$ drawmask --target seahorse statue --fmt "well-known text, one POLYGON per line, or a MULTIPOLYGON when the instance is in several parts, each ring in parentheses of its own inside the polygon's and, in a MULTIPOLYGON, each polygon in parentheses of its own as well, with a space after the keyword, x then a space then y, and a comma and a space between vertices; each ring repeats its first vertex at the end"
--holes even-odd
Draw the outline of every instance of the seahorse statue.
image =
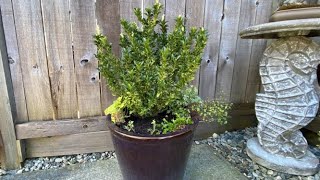
POLYGON ((299 129, 305 126, 313 120, 317 113, 319 103, 318 92, 315 88, 315 81, 317 78, 316 69, 320 61, 320 46, 311 40, 302 36, 296 36, 294 37, 284 37, 272 43, 264 52, 260 65, 259 71, 264 91, 264 93, 257 94, 255 107, 256 111, 256 115, 259 122, 258 129, 258 138, 259 142, 265 150, 273 154, 278 154, 288 157, 301 158, 306 154, 308 145, 306 140, 303 136, 299 129))

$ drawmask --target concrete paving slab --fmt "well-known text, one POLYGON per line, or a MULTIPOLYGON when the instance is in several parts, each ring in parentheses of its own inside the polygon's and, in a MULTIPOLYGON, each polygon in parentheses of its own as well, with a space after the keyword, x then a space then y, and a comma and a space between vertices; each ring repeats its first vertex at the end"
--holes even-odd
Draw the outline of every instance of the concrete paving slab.
MULTIPOLYGON (((12 180, 10 179, 19 180, 57 180, 55 179, 64 180, 121 180, 122 178, 120 170, 116 159, 105 160, 96 162, 73 165, 67 166, 63 168, 57 169, 44 170, 20 174, 14 175, 7 175, 0 178, 2 180, 12 180)), ((184 180, 246 180, 247 178, 243 175, 235 168, 230 165, 227 161, 217 154, 210 146, 206 145, 193 145, 192 148, 184 180)))

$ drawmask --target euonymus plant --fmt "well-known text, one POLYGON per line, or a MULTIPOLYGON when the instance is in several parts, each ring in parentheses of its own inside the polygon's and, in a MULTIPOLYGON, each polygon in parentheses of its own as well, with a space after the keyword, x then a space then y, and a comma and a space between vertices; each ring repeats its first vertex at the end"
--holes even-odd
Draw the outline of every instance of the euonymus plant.
MULTIPOLYGON (((108 85, 112 92, 118 99, 109 107, 105 111, 106 114, 111 114, 112 121, 116 123, 124 123, 126 117, 133 115, 143 118, 156 116, 160 113, 165 112, 172 115, 173 119, 165 119, 160 123, 152 122, 152 128, 150 132, 156 134, 171 132, 178 130, 188 124, 192 124, 190 113, 191 110, 199 111, 203 117, 211 116, 222 122, 225 122, 230 105, 216 102, 212 103, 206 103, 201 101, 197 94, 196 90, 189 86, 201 62, 201 57, 207 41, 207 34, 205 28, 192 28, 187 32, 184 23, 184 19, 180 16, 176 18, 176 23, 172 32, 167 32, 167 23, 164 16, 159 17, 163 6, 157 2, 152 8, 146 8, 144 15, 139 8, 133 10, 142 27, 140 27, 134 22, 129 22, 125 20, 121 20, 121 24, 123 32, 120 36, 120 45, 122 48, 121 59, 113 54, 111 45, 106 36, 100 34, 94 35, 94 40, 97 47, 97 52, 96 56, 99 61, 99 69, 102 75, 106 80, 108 85)), ((131 129, 133 129, 131 121, 130 123, 131 129)))

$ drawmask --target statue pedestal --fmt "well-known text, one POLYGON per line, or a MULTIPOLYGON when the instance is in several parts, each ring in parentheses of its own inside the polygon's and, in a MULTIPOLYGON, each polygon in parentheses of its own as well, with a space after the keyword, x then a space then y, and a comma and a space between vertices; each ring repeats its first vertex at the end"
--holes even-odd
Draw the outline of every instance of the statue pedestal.
POLYGON ((298 159, 289 157, 285 157, 280 155, 272 154, 263 149, 261 145, 259 143, 257 138, 253 138, 247 141, 247 153, 250 158, 255 162, 270 169, 277 171, 296 175, 300 175, 307 176, 312 175, 318 172, 318 166, 319 162, 318 158, 309 151, 307 151, 306 155, 302 158, 298 159))

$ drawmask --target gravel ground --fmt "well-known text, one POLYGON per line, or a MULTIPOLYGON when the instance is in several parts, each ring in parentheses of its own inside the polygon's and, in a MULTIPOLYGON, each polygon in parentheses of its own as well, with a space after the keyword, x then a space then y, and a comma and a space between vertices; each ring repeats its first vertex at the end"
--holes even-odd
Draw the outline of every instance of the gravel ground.
POLYGON ((66 156, 48 157, 36 158, 28 159, 23 163, 23 167, 22 168, 17 170, 7 171, 7 172, 1 169, 0 170, 0 177, 1 175, 10 174, 20 174, 24 172, 32 172, 32 171, 48 169, 63 167, 67 165, 71 165, 73 164, 91 162, 113 158, 117 157, 116 156, 114 152, 103 152, 101 153, 90 153, 86 154, 70 155, 66 156))
MULTIPOLYGON (((259 180, 265 179, 268 180, 320 180, 320 172, 312 176, 298 176, 274 171, 266 168, 255 163, 251 161, 246 152, 246 141, 256 135, 257 128, 248 128, 243 130, 231 132, 226 132, 220 135, 214 134, 210 138, 203 140, 199 141, 195 141, 196 144, 208 144, 216 150, 224 157, 233 165, 239 169, 241 173, 242 173, 250 179, 259 180)), ((319 148, 315 147, 309 146, 309 149, 320 159, 320 152, 319 148)))

